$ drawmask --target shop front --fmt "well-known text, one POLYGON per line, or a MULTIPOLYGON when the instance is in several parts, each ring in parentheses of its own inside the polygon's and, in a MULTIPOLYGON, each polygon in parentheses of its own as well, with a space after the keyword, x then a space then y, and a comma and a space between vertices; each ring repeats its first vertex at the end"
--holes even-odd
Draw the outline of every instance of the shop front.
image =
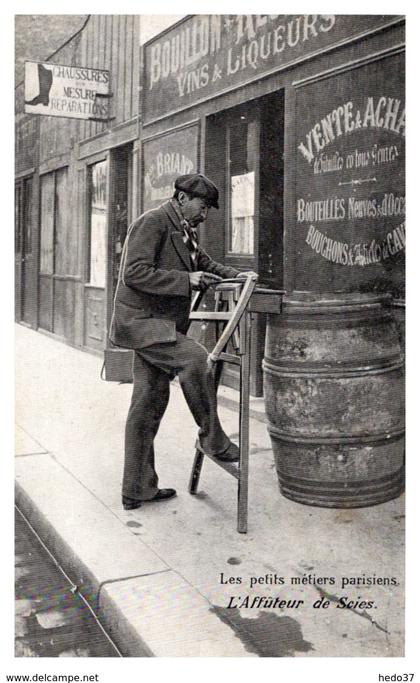
MULTIPOLYGON (((243 270, 256 269, 263 284, 290 292, 353 293, 388 293, 400 307, 404 292, 404 130, 404 18, 396 16, 294 15, 211 15, 187 17, 145 44, 142 107, 142 209, 151 208, 150 196, 160 201, 170 196, 174 176, 197 169, 212 178, 220 189, 220 210, 211 212, 201 232, 201 242, 214 258, 243 270)), ((254 396, 263 394, 263 360, 267 320, 262 313, 253 319, 251 385, 254 396)), ((238 379, 233 375, 224 380, 235 387, 238 379)))
MULTIPOLYGON (((36 236, 38 206, 37 202, 38 186, 38 130, 37 121, 28 116, 19 115, 16 122, 16 157, 15 180, 15 317, 17 321, 35 328, 37 324, 37 315, 38 293, 37 282, 38 252, 36 236)), ((23 93, 18 91, 18 101, 23 93)))
MULTIPOLYGON (((253 313, 251 337, 251 395, 264 397, 281 488, 286 495, 302 502, 350 506, 386 500, 400 492, 403 479, 403 371, 405 234, 405 17, 378 15, 188 15, 140 47, 139 17, 96 15, 53 58, 58 63, 107 70, 110 85, 107 121, 79 121, 49 116, 17 115, 16 220, 16 319, 71 344, 107 356, 106 379, 131 380, 132 352, 110 348, 107 339, 122 247, 129 223, 140 214, 170 198, 177 175, 202 171, 218 185, 220 210, 212 210, 200 230, 200 241, 213 258, 241 270, 256 270, 264 286, 286 291, 282 315, 253 313)), ((191 332, 210 348, 213 342, 210 327, 202 324, 191 332)), ((221 377, 226 385, 238 387, 238 376, 232 370, 221 377)), ((18 112, 23 111, 22 92, 17 90, 18 112)))
MULTIPOLYGON (((100 353, 106 347, 121 250, 128 224, 143 211, 153 208, 172 195, 173 180, 182 173, 205 172, 220 189, 220 211, 212 210, 200 231, 202 245, 215 259, 243 270, 256 269, 263 284, 291 292, 386 294, 403 330, 405 233, 404 228, 404 17, 377 15, 199 15, 185 17, 140 47, 140 17, 96 15, 53 58, 58 63, 109 70, 109 120, 102 122, 34 115, 18 116, 18 166, 16 172, 16 317, 73 345, 100 353)), ((267 324, 265 314, 255 314, 252 326, 251 393, 263 396, 263 362, 267 324)), ((130 374, 131 353, 113 351, 124 378, 130 374)), ((237 376, 233 373, 223 376, 226 384, 237 387, 237 376)), ((205 343, 212 344, 207 328, 198 332, 205 343)))
POLYGON ((64 342, 102 355, 105 348, 120 255, 128 224, 137 212, 138 198, 138 126, 140 17, 121 15, 90 15, 80 30, 38 69, 32 64, 35 77, 27 80, 28 93, 23 83, 16 89, 16 173, 15 192, 16 216, 16 319, 64 342), (42 85, 36 74, 50 73, 52 92, 48 105, 36 96, 42 85), (98 95, 100 100, 89 114, 89 107, 98 79, 110 85, 98 95), (70 79, 60 97, 57 83, 64 78, 70 79), (29 106, 30 114, 21 113, 29 106))

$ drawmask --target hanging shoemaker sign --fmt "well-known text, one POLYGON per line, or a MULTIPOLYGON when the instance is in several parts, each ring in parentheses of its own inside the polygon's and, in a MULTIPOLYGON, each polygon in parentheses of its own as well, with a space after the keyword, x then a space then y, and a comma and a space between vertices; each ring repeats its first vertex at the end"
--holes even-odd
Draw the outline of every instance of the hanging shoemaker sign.
POLYGON ((90 120, 109 120, 109 72, 104 70, 74 66, 68 66, 25 61, 25 113, 90 120))

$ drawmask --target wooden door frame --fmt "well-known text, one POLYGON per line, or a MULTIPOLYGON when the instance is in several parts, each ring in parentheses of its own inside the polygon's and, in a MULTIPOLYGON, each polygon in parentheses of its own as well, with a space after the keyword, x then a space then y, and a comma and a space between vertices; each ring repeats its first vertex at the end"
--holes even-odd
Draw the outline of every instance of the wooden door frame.
POLYGON ((23 302, 23 295, 24 285, 23 280, 24 276, 23 261, 23 244, 24 240, 23 233, 22 209, 23 197, 23 177, 15 180, 15 284, 15 318, 17 322, 22 322, 23 302), (16 201, 16 194, 18 194, 18 201, 16 201))
MULTIPOLYGON (((42 278, 48 278, 51 283, 51 330, 46 330, 43 326, 38 326, 44 331, 55 335, 54 328, 54 313, 55 281, 55 256, 56 234, 56 171, 62 168, 69 168, 65 165, 51 170, 44 173, 39 176, 39 247, 38 274, 38 282, 42 278), (42 235, 42 189, 43 179, 52 174, 53 182, 53 199, 54 203, 53 208, 53 226, 52 249, 52 273, 41 273, 41 257, 42 235)), ((41 295, 39 296, 38 325, 39 325, 41 305, 41 295)))
POLYGON ((37 204, 35 195, 36 189, 36 182, 35 169, 30 169, 15 179, 15 188, 20 188, 19 211, 19 234, 20 246, 19 257, 20 261, 19 274, 19 322, 29 327, 36 327, 37 313, 37 306, 36 301, 34 311, 29 308, 28 315, 29 319, 25 319, 25 305, 27 304, 26 293, 26 287, 28 283, 34 276, 34 268, 37 269, 37 249, 35 243, 35 211, 37 204), (27 211, 26 202, 26 183, 30 180, 32 184, 30 203, 27 211), (30 234, 31 238, 30 251, 27 253, 27 237, 26 233, 27 219, 30 223, 30 234))
POLYGON ((109 200, 107 203, 107 257, 106 280, 106 324, 108 330, 111 320, 114 296, 113 285, 114 266, 115 260, 114 237, 114 228, 116 217, 116 185, 115 178, 118 171, 116 154, 123 148, 127 148, 128 173, 127 178, 127 223, 129 226, 132 221, 132 204, 134 173, 134 145, 132 141, 111 149, 109 157, 109 200))
POLYGON ((103 329, 104 339, 106 341, 107 325, 107 302, 109 285, 108 280, 109 256, 108 252, 110 219, 109 221, 111 199, 110 194, 110 183, 111 149, 106 149, 84 159, 85 177, 86 181, 84 210, 84 235, 82 252, 81 256, 82 260, 82 285, 83 291, 82 304, 83 308, 82 315, 83 322, 82 329, 82 348, 90 352, 96 353, 99 350, 87 345, 86 341, 87 335, 87 292, 94 290, 103 291, 104 303, 103 329), (105 279, 104 288, 90 284, 91 228, 91 168, 95 164, 106 161, 108 166, 107 170, 106 189, 106 213, 105 236, 106 245, 105 254, 106 261, 105 266, 105 279))

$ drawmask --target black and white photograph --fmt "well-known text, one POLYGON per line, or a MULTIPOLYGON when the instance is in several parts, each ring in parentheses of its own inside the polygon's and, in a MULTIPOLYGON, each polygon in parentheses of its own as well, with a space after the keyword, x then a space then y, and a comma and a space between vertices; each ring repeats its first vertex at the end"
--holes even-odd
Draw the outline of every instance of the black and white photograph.
POLYGON ((310 658, 318 674, 304 679, 329 681, 320 665, 335 665, 335 681, 358 659, 360 681, 414 680, 419 673, 405 664, 408 638, 406 580, 405 318, 406 246, 406 15, 377 4, 357 14, 350 3, 333 14, 257 14, 264 6, 218 14, 196 4, 196 13, 182 13, 182 3, 161 14, 153 5, 138 5, 138 14, 123 13, 115 2, 92 14, 14 13, 14 389, 15 393, 14 536, 14 638, 8 674, 77 671, 82 681, 116 680, 120 659, 149 658, 207 659, 275 660, 276 676, 310 658))

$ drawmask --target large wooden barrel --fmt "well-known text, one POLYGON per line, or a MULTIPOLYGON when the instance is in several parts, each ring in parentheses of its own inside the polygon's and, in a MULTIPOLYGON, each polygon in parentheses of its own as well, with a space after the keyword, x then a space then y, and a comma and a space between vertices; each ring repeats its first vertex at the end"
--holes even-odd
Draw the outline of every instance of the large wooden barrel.
POLYGON ((403 357, 405 357, 405 345, 406 341, 405 334, 405 300, 398 298, 394 298, 392 302, 392 307, 397 326, 398 334, 403 357))
POLYGON ((404 453, 404 387, 401 350, 395 321, 386 295, 356 294, 319 295, 305 292, 295 292, 284 299, 283 314, 268 314, 264 367, 264 387, 267 416, 281 492, 292 500, 317 506, 347 508, 378 504, 398 496, 403 489, 404 453))

